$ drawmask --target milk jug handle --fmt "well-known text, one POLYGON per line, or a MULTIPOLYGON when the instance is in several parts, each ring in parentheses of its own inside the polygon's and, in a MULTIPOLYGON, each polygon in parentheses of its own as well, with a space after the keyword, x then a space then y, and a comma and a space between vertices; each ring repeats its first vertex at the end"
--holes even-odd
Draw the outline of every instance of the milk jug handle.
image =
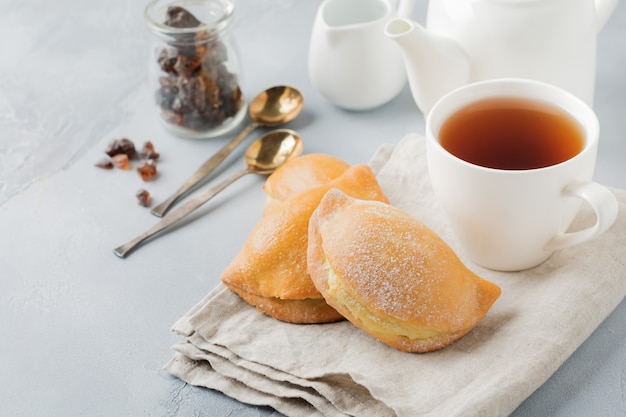
MULTIPOLYGON (((596 28, 598 32, 604 25, 612 13, 619 0, 595 0, 596 16, 596 28)), ((404 0, 399 0, 402 2, 404 0)))
MULTIPOLYGON (((410 18, 414 8, 415 0, 398 0, 396 5, 397 9, 397 16, 404 18, 410 18)), ((598 2, 602 3, 602 0, 595 0, 598 2)), ((617 2, 619 0, 608 0, 613 1, 617 2)))

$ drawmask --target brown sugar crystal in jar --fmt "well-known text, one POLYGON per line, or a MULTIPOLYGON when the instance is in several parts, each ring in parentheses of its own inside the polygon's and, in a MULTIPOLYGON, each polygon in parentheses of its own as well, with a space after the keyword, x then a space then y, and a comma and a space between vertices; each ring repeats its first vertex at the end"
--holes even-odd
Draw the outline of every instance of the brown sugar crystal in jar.
POLYGON ((165 127, 178 136, 197 138, 207 138, 225 134, 237 126, 245 116, 246 105, 240 86, 240 69, 238 57, 229 28, 234 12, 233 0, 153 0, 145 9, 145 17, 154 36, 154 43, 150 66, 150 80, 159 117, 165 127))

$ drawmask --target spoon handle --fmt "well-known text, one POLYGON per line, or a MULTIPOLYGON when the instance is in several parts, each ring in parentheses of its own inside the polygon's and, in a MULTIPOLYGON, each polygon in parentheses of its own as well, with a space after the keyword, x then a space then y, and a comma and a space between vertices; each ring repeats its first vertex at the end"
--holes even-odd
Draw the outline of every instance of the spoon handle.
POLYGON ((147 239, 176 223, 194 211, 212 198, 227 187, 243 176, 252 172, 251 170, 247 169, 236 173, 222 182, 202 192, 187 202, 164 217, 153 226, 145 232, 129 242, 114 249, 113 253, 121 258, 127 257, 129 253, 147 239))
POLYGON ((217 168, 218 165, 225 160, 242 141, 259 125, 253 121, 221 149, 196 170, 175 193, 170 196, 167 200, 153 208, 150 212, 157 217, 162 217, 177 200, 204 179, 217 168))

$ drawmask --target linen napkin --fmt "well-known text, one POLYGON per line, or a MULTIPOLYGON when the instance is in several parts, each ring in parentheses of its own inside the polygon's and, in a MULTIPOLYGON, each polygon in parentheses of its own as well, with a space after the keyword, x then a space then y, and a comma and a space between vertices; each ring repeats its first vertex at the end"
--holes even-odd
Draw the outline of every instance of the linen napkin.
MULTIPOLYGON (((589 243, 557 252, 540 266, 522 272, 506 273, 486 270, 471 263, 455 239, 432 193, 426 167, 424 138, 410 133, 395 146, 383 144, 370 161, 383 190, 392 204, 416 216, 448 242, 468 267, 481 276, 501 286, 503 293, 478 326, 457 342, 439 351, 423 354, 405 353, 382 344, 346 321, 332 324, 298 325, 281 322, 260 313, 220 284, 172 327, 183 339, 174 346, 175 354, 165 367, 170 373, 191 384, 218 390, 243 402, 270 406, 288 416, 411 416, 506 416, 547 379, 612 311, 626 295, 626 190, 613 190, 619 202, 619 218, 609 231, 589 243)), ((592 209, 583 209, 572 227, 581 227, 594 221, 592 209)))

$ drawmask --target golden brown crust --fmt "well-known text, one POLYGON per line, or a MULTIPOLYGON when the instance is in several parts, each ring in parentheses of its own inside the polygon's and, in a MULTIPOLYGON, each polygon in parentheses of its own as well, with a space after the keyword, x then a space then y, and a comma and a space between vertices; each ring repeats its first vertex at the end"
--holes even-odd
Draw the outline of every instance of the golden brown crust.
POLYGON ((410 215, 387 204, 354 200, 337 190, 332 190, 323 199, 311 218, 309 227, 308 270, 314 284, 329 304, 354 324, 385 343, 405 351, 424 352, 439 349, 452 343, 475 327, 500 295, 500 287, 478 277, 464 266, 450 247, 433 232, 410 215))
MULTIPOLYGON (((332 188, 337 188, 358 198, 387 201, 371 169, 365 165, 355 165, 338 178, 325 185, 314 187, 298 194, 279 205, 276 209, 266 213, 251 233, 240 252, 222 274, 222 281, 231 289, 236 288, 238 293, 254 294, 265 299, 301 300, 322 298, 309 277, 306 264, 309 218, 327 191, 332 188)), ((324 322, 323 316, 319 322, 324 322)), ((294 319, 287 321, 298 322, 294 319)))
POLYGON ((322 297, 297 300, 283 299, 272 297, 265 297, 250 293, 240 288, 225 284, 229 288, 247 302, 255 307, 260 311, 276 319, 292 323, 301 324, 326 323, 339 321, 345 318, 326 303, 322 297))
POLYGON ((265 213, 284 201, 308 189, 321 185, 326 184, 342 175, 351 165, 333 156, 319 153, 313 153, 300 156, 289 161, 278 169, 271 175, 267 179, 263 187, 267 195, 266 206, 263 213, 265 213))

